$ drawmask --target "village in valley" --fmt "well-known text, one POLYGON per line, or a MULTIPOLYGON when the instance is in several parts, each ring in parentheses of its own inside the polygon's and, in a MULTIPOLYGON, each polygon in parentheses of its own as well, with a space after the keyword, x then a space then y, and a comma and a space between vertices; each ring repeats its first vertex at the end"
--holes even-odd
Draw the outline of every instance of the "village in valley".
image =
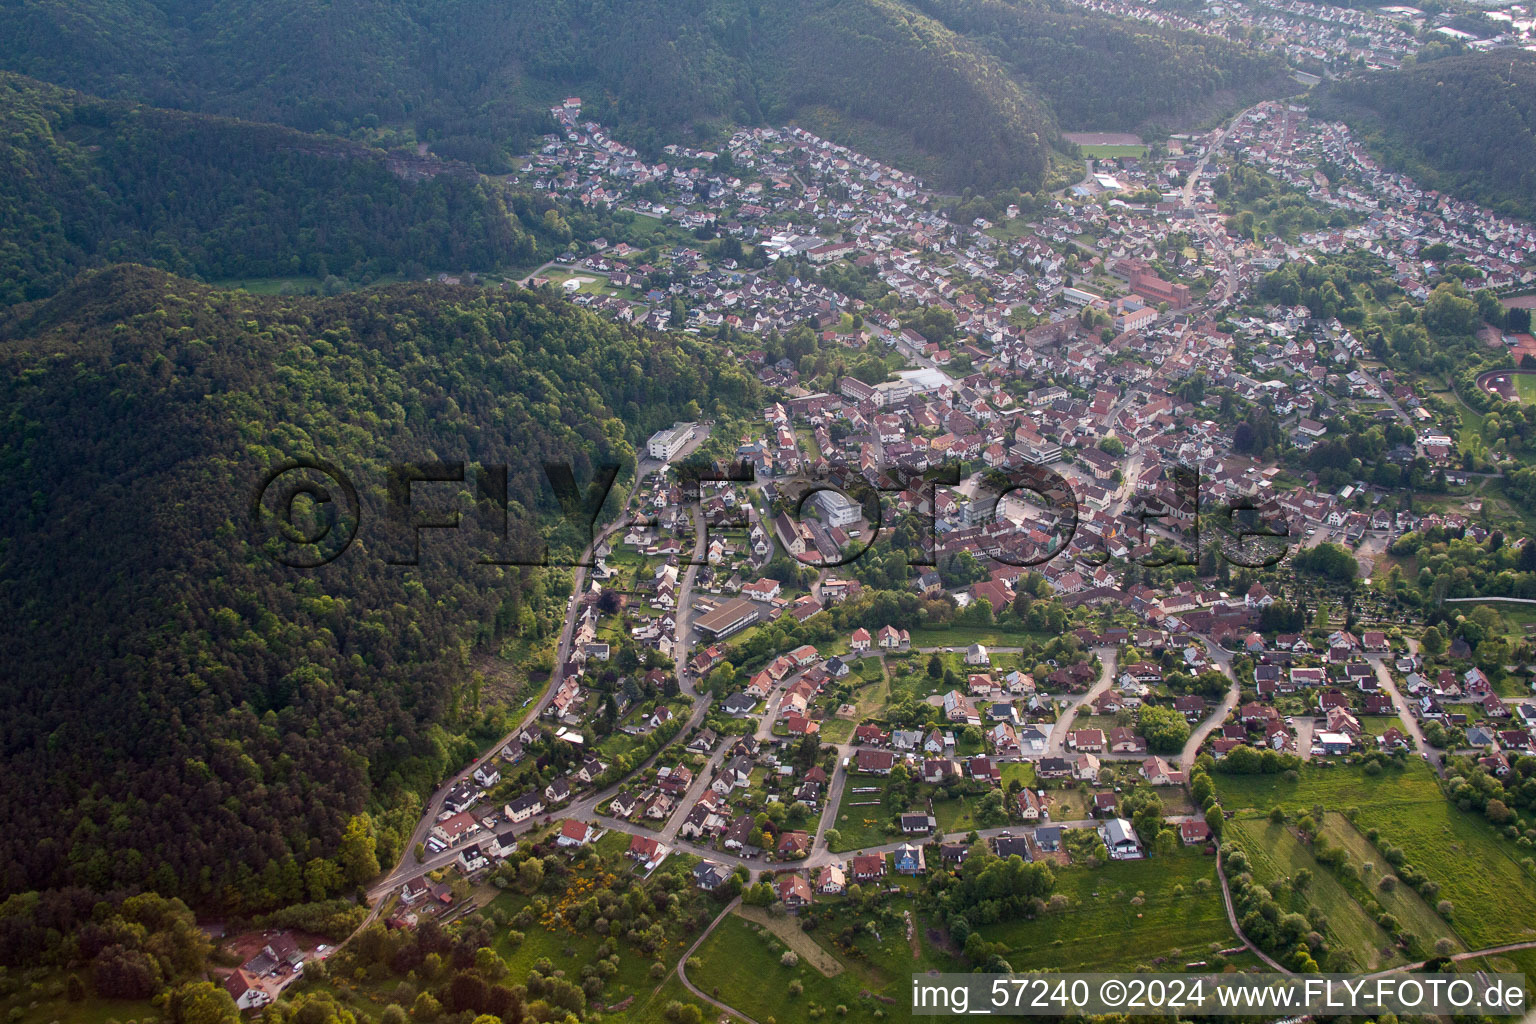
MULTIPOLYGON (((1535 912, 1526 810, 1536 774, 1536 708, 1520 611, 1476 602, 1473 580, 1533 558, 1530 509, 1487 482, 1524 458, 1435 376, 1358 333, 1360 309, 1435 302, 1436 279, 1453 262, 1495 295, 1536 284, 1536 230, 1379 169, 1347 130, 1277 101, 1257 105, 1211 133, 1109 148, 1057 191, 989 212, 799 127, 742 129, 716 152, 669 146, 667 163, 649 163, 583 116, 575 96, 553 111, 562 128, 518 172, 524 184, 646 224, 650 242, 584 241, 528 278, 614 320, 712 338, 772 395, 754 414, 710 406, 648 438, 619 516, 601 527, 580 569, 546 686, 514 732, 437 791, 406 858, 372 890, 373 914, 397 931, 491 918, 508 961, 575 975, 591 951, 589 889, 605 907, 628 885, 683 901, 636 977, 607 939, 618 974, 580 971, 587 995, 618 1011, 665 997, 760 1021, 773 1004, 731 988, 750 972, 784 972, 812 1006, 876 1013, 916 964, 946 969, 1191 967, 1372 970, 1420 962, 1530 938, 1535 912), (1511 890, 1497 899, 1449 866, 1472 855, 1511 890), (1281 526, 1277 537, 1231 528, 1244 507, 1281 526), (1343 294, 1335 283, 1365 265, 1380 284, 1343 294), (1046 469, 1071 498, 1016 482, 1046 469), (1420 594, 1431 592, 1448 612, 1426 628, 1420 594)), ((1482 330, 1482 343, 1536 361, 1529 324, 1482 330)))
POLYGON ((1536 1024, 1536 211, 1536 0, 638 0, 492 4, 0 1, 0 502, 1 1024, 866 1024, 991 1014, 1122 1024, 1242 1016, 1283 1024, 1536 1024))

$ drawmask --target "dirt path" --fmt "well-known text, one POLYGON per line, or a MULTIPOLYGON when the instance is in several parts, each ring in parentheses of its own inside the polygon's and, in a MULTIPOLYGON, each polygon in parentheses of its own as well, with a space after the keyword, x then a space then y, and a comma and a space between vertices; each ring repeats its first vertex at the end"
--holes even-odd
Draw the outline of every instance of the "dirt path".
POLYGON ((839 959, 817 943, 801 929, 797 919, 783 914, 775 915, 765 908, 742 905, 735 912, 744 919, 767 928, 805 961, 825 976, 832 977, 843 972, 845 966, 839 959))
MULTIPOLYGON (((1458 962, 1485 956, 1493 956, 1503 953, 1536 948, 1536 940, 1530 940, 1466 951, 1451 955, 1448 959, 1458 962)), ((1375 972, 1365 977, 1372 978, 1421 970, 1430 961, 1420 961, 1375 972)))
POLYGON ((1238 924, 1227 879, 1219 856, 1216 865, 1228 919, 1235 935, 1243 944, 1268 966, 1278 972, 1288 974, 1292 973, 1262 951, 1243 933, 1238 924))
POLYGON ((759 1024, 755 1020, 725 1003, 703 992, 688 979, 686 972, 686 964, 712 932, 727 915, 740 906, 740 898, 738 897, 729 904, 721 912, 699 936, 678 961, 676 971, 679 979, 691 994, 746 1024, 759 1024))

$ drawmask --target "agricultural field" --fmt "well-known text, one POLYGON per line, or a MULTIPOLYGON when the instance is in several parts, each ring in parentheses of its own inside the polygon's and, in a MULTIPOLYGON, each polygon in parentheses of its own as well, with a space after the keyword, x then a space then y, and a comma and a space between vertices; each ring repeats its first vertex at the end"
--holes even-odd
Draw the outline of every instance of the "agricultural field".
POLYGON ((1288 781, 1285 774, 1263 775, 1232 775, 1215 772, 1213 776, 1224 808, 1230 811, 1254 810, 1265 812, 1277 804, 1289 810, 1309 810, 1315 803, 1336 811, 1383 800, 1391 806, 1445 802, 1429 767, 1417 758, 1411 758, 1399 769, 1388 769, 1378 776, 1368 776, 1360 767, 1337 765, 1325 767, 1311 762, 1304 766, 1296 782, 1288 781))
POLYGON ((1452 927, 1462 942, 1471 949, 1536 938, 1536 879, 1521 865, 1518 851, 1481 818, 1453 807, 1442 795, 1428 765, 1412 757, 1403 766, 1372 777, 1357 766, 1306 766, 1294 784, 1283 776, 1214 776, 1224 808, 1256 817, 1277 804, 1289 812, 1309 811, 1316 803, 1333 812, 1352 812, 1354 826, 1362 833, 1377 830, 1377 849, 1400 848, 1409 863, 1440 886, 1438 897, 1453 902, 1452 927))
MULTIPOLYGON (((1375 897, 1385 910, 1397 917, 1408 931, 1420 936, 1428 948, 1441 938, 1450 940, 1458 953, 1466 948, 1451 925, 1443 918, 1412 887, 1400 885, 1388 892, 1375 888, 1375 897)), ((1342 814, 1328 813, 1322 834, 1331 842, 1349 852, 1350 860, 1358 866, 1368 863, 1376 865, 1375 877, 1392 870, 1375 847, 1342 814)), ((1366 880, 1371 881, 1373 876, 1367 875, 1366 880)))
POLYGON ((1317 905, 1328 917, 1327 931, 1330 946, 1350 958, 1352 970, 1372 970, 1399 965, 1408 961, 1396 948, 1391 937, 1349 893, 1330 871, 1315 860, 1308 849, 1288 826, 1259 819, 1248 819, 1229 822, 1227 837, 1247 854, 1255 881, 1276 892, 1278 882, 1294 878, 1303 869, 1311 873, 1312 880, 1305 894, 1292 894, 1289 909, 1304 913, 1308 903, 1317 905))
POLYGON ((1520 865, 1516 848, 1501 837, 1485 820, 1459 810, 1443 801, 1413 807, 1409 813, 1378 804, 1363 806, 1355 821, 1360 830, 1378 829, 1381 841, 1402 849, 1410 863, 1440 885, 1439 897, 1453 902, 1452 924, 1469 948, 1476 949, 1516 941, 1536 939, 1536 877, 1520 865))
POLYGON ((1180 849, 1170 856, 1138 861, 1112 862, 1096 870, 1076 865, 1057 870, 1054 893, 1067 896, 1070 905, 1063 912, 1049 912, 1033 920, 1017 919, 978 927, 985 938, 1011 947, 1005 958, 1017 967, 1071 970, 1117 970, 1149 965, 1178 969, 1186 962, 1204 960, 1215 950, 1240 945, 1227 920, 1212 858, 1194 850, 1180 849))

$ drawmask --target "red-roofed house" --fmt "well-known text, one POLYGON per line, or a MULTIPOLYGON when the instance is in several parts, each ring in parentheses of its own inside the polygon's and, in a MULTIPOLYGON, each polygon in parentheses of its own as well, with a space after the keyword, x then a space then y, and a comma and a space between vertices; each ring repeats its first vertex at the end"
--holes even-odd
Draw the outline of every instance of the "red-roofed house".
POLYGON ((585 845, 592 837, 593 829, 586 823, 566 818, 562 823, 560 833, 557 839, 557 845, 564 847, 577 847, 585 845))

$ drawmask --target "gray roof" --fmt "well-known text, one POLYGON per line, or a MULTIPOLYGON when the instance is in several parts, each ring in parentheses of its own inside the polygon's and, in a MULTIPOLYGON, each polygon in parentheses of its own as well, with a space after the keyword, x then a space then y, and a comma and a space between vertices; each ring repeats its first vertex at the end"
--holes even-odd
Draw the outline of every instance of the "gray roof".
POLYGON ((1139 845, 1132 824, 1124 818, 1113 818, 1106 821, 1104 826, 1108 845, 1113 847, 1127 843, 1139 845))

